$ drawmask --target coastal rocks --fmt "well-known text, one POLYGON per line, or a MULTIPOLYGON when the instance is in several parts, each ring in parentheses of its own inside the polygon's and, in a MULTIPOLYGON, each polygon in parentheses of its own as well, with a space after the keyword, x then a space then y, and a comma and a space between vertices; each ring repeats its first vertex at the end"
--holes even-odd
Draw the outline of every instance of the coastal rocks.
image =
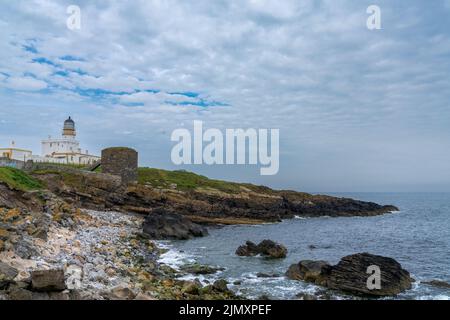
POLYGON ((214 274, 225 269, 221 267, 216 267, 205 265, 203 265, 196 263, 192 264, 191 264, 180 266, 180 270, 185 272, 188 273, 196 275, 205 275, 214 274))
POLYGON ((271 240, 263 240, 257 245, 251 241, 247 241, 245 245, 240 246, 236 251, 236 255, 241 256, 252 256, 261 255, 270 258, 278 259, 279 258, 285 258, 287 254, 287 250, 286 247, 271 240))
POLYGON ((200 293, 201 285, 199 282, 195 281, 187 281, 182 288, 182 292, 188 294, 193 295, 197 295, 200 293))
POLYGON ((291 265, 286 273, 287 277, 292 280, 300 280, 317 284, 323 284, 323 278, 322 276, 330 266, 326 261, 320 261, 304 260, 296 264, 291 265))
POLYGON ((65 273, 66 273, 66 285, 68 289, 72 290, 81 288, 81 283, 83 275, 83 269, 79 266, 75 265, 71 265, 69 266, 68 266, 65 273))
POLYGON ((212 286, 216 291, 223 292, 227 292, 229 290, 228 287, 228 283, 227 281, 223 279, 219 279, 214 282, 212 286))
POLYGON ((206 228, 192 222, 187 218, 175 213, 166 210, 162 208, 159 208, 152 211, 152 213, 147 216, 143 224, 143 232, 151 237, 150 238, 159 240, 166 239, 172 239, 185 240, 194 237, 200 237, 208 234, 206 228))
POLYGON ((398 294, 411 288, 412 280, 408 271, 404 270, 398 262, 391 258, 364 253, 360 253, 343 257, 337 265, 331 266, 323 261, 301 261, 297 264, 290 267, 286 274, 289 279, 301 280, 319 285, 335 290, 357 295, 374 296, 390 296, 398 294), (379 268, 381 272, 381 285, 379 289, 369 289, 367 282, 371 274, 367 269, 371 266, 375 266, 379 268))
POLYGON ((126 286, 118 286, 113 288, 107 297, 111 300, 131 300, 135 299, 136 295, 133 290, 126 286))
POLYGON ((424 284, 436 287, 436 288, 449 289, 450 289, 450 283, 444 281, 438 280, 432 280, 430 281, 423 281, 420 283, 424 284))
POLYGON ((273 278, 280 277, 280 275, 279 274, 275 274, 275 273, 270 274, 259 272, 255 275, 259 278, 273 278))
POLYGON ((31 279, 32 289, 36 291, 61 291, 66 289, 64 274, 64 271, 55 269, 56 270, 39 270, 31 272, 31 279))
POLYGON ((2 262, 0 262, 0 290, 2 290, 6 288, 11 282, 12 284, 14 279, 18 274, 18 270, 2 262))
POLYGON ((331 267, 327 276, 327 287, 353 293, 375 296, 389 296, 398 294, 411 288, 412 280, 408 271, 404 270, 398 262, 391 258, 364 253, 360 254, 356 254, 344 257, 336 266, 331 267), (367 271, 369 266, 376 266, 380 268, 381 274, 381 289, 369 290, 367 284, 368 275, 367 271))

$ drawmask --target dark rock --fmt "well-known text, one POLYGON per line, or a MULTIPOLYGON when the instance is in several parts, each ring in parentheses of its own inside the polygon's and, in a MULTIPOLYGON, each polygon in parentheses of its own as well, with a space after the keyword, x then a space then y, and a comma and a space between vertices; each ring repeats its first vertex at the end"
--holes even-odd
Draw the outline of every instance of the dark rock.
POLYGON ((188 294, 193 295, 197 295, 200 293, 201 285, 196 281, 186 281, 182 288, 182 292, 188 294))
POLYGON ((317 300, 319 299, 315 296, 311 294, 305 293, 300 293, 295 296, 300 300, 310 301, 313 300, 317 300))
POLYGON ((153 239, 173 239, 184 240, 196 237, 206 236, 208 234, 206 228, 194 223, 187 218, 183 216, 161 208, 159 208, 152 211, 152 213, 147 216, 143 224, 143 232, 149 235, 153 239))
POLYGON ((326 262, 305 260, 296 265, 292 265, 289 269, 286 274, 290 279, 301 280, 314 283, 335 290, 352 294, 370 296, 390 296, 395 295, 411 288, 411 284, 412 280, 408 271, 404 270, 398 262, 390 258, 364 253, 345 256, 337 265, 329 266, 326 262), (367 272, 369 266, 379 266, 381 274, 381 289, 368 289, 367 282, 370 276, 367 272))
POLYGON ((291 265, 285 275, 290 279, 294 280, 298 280, 315 283, 316 284, 320 284, 324 281, 322 275, 326 269, 330 267, 328 263, 324 261, 303 260, 296 264, 291 265))
POLYGON ((282 258, 286 257, 287 253, 287 249, 282 245, 275 242, 271 240, 263 240, 257 245, 251 241, 247 241, 245 245, 240 246, 236 251, 236 255, 243 256, 254 256, 259 254, 271 258, 282 258))
POLYGON ((0 262, 0 290, 2 290, 6 288, 12 283, 14 283, 14 279, 17 275, 18 274, 18 270, 2 262, 0 262))
POLYGON ((181 267, 180 269, 185 272, 198 275, 205 275, 217 273, 218 271, 222 271, 225 270, 224 268, 198 264, 199 263, 193 263, 195 264, 190 264, 182 266, 181 267))
POLYGON ((259 272, 255 275, 259 278, 270 278, 279 277, 279 275, 277 274, 270 274, 259 272))
POLYGON ((436 280, 433 280, 429 281, 423 281, 420 283, 429 285, 439 288, 449 289, 450 287, 450 283, 444 282, 446 281, 436 280))
POLYGON ((39 270, 31 272, 31 277, 32 289, 36 291, 61 291, 66 288, 63 270, 39 270))
POLYGON ((241 256, 256 256, 258 253, 259 255, 259 250, 258 246, 254 243, 250 241, 246 241, 246 244, 238 247, 236 251, 236 255, 241 256))
POLYGON ((330 245, 319 246, 317 245, 310 245, 309 244, 308 249, 312 250, 319 249, 329 249, 333 247, 330 245))
POLYGON ((227 292, 229 290, 228 287, 228 283, 227 281, 223 279, 218 279, 220 280, 216 280, 213 284, 213 289, 220 292, 227 292))
POLYGON ((287 250, 286 247, 271 240, 263 240, 263 241, 259 243, 258 247, 259 251, 262 255, 268 256, 272 258, 285 258, 287 254, 287 250))
POLYGON ((398 294, 411 288, 411 278, 409 272, 403 269, 398 262, 391 258, 364 253, 346 256, 336 265, 330 268, 329 272, 326 276, 327 287, 351 293, 374 296, 389 296, 398 294), (367 286, 367 280, 370 275, 367 272, 368 267, 373 265, 380 267, 381 275, 381 289, 368 290, 367 286))
POLYGON ((9 299, 14 300, 33 300, 33 292, 30 291, 25 289, 19 288, 15 288, 9 291, 9 299))

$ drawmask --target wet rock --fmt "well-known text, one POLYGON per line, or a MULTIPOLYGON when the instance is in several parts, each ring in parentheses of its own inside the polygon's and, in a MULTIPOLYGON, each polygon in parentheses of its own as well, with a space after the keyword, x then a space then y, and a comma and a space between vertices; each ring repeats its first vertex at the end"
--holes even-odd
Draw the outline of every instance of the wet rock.
POLYGON ((259 250, 258 246, 254 243, 250 241, 246 241, 246 244, 238 247, 236 251, 236 255, 241 256, 255 256, 259 254, 259 250))
POLYGON ((300 300, 310 301, 314 300, 318 300, 318 298, 314 295, 306 293, 300 293, 295 296, 300 300))
POLYGON ((291 265, 286 273, 287 278, 294 280, 298 280, 315 283, 316 284, 320 284, 323 282, 322 275, 323 270, 330 267, 328 263, 324 261, 303 260, 296 264, 291 265))
POLYGON ((194 295, 198 295, 200 291, 201 287, 201 286, 198 282, 194 281, 186 281, 182 288, 182 292, 188 294, 194 295))
POLYGON ((190 264, 182 266, 180 269, 185 272, 197 275, 205 275, 217 273, 217 272, 225 270, 224 268, 198 264, 199 263, 193 263, 195 264, 190 264))
POLYGON ((271 240, 263 240, 257 245, 251 241, 247 241, 245 245, 239 246, 235 253, 240 256, 254 256, 259 254, 263 256, 276 259, 279 258, 285 258, 287 254, 287 250, 286 247, 271 240))
POLYGON ((327 287, 347 292, 366 295, 377 296, 388 296, 395 295, 411 288, 411 278, 409 272, 403 269, 398 262, 391 258, 364 253, 360 254, 356 254, 344 257, 337 265, 331 267, 326 277, 327 287), (367 270, 369 266, 378 266, 381 271, 381 289, 369 290, 367 286, 367 280, 369 276, 367 270))
POLYGON ((36 291, 61 291, 66 289, 64 274, 63 270, 53 269, 55 270, 40 270, 31 272, 31 277, 32 289, 36 291))
POLYGON ((356 295, 371 296, 377 297, 382 296, 390 296, 395 295, 411 288, 412 280, 408 271, 404 270, 398 262, 391 258, 364 253, 347 256, 341 259, 337 265, 329 266, 326 262, 305 260, 296 265, 292 265, 287 272, 287 276, 292 279, 310 282, 335 290, 356 295), (371 274, 367 274, 369 266, 376 266, 380 268, 381 274, 381 284, 380 289, 369 289, 367 282, 371 274))
POLYGON ((314 245, 312 244, 308 246, 308 249, 312 250, 319 249, 329 249, 333 247, 330 245, 322 245, 324 246, 314 245))
POLYGON ((259 272, 255 275, 259 278, 272 278, 279 277, 279 275, 277 274, 270 274, 259 272))
POLYGON ((206 228, 194 223, 187 218, 183 216, 161 208, 152 211, 146 218, 143 224, 143 232, 149 235, 153 239, 174 239, 185 240, 194 237, 200 237, 208 234, 206 228))
POLYGON ((228 283, 227 281, 223 279, 219 279, 214 282, 212 286, 214 290, 221 292, 227 292, 229 290, 228 287, 228 283))
POLYGON ((271 240, 264 240, 258 244, 258 248, 261 254, 272 258, 285 258, 287 254, 287 251, 286 247, 271 240))
POLYGON ((423 281, 420 283, 430 285, 439 288, 450 289, 450 283, 444 282, 446 281, 436 280, 433 280, 429 281, 423 281))

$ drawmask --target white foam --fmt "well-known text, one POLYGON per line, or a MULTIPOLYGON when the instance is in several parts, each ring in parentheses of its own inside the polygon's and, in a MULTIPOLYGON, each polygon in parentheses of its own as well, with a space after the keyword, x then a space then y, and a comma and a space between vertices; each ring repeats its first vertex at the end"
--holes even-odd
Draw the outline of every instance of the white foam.
POLYGON ((158 247, 169 250, 162 254, 158 260, 159 263, 165 264, 177 270, 184 264, 191 263, 195 262, 194 256, 177 250, 172 248, 174 247, 170 243, 163 241, 156 242, 158 247))

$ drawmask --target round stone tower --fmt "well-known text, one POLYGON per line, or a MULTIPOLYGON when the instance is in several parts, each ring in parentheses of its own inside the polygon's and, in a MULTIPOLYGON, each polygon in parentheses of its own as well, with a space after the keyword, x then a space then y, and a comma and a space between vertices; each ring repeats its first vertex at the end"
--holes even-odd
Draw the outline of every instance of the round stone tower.
POLYGON ((74 138, 76 136, 75 123, 71 118, 69 115, 69 117, 66 121, 65 119, 63 130, 63 136, 66 137, 70 137, 74 138))
POLYGON ((137 182, 138 172, 137 174, 138 164, 138 153, 134 150, 130 148, 120 147, 114 147, 102 150, 102 154, 101 161, 102 172, 105 173, 120 176, 123 184, 137 182))

